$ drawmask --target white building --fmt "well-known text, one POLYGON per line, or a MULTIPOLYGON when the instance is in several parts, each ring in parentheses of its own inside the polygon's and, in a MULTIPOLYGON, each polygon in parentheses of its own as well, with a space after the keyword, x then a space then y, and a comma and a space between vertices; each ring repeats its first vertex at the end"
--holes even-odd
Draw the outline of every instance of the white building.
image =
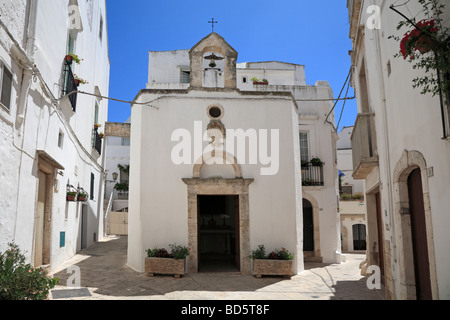
POLYGON ((124 123, 115 123, 107 122, 105 126, 106 140, 105 161, 106 183, 104 199, 109 201, 112 200, 112 205, 111 209, 117 211, 129 208, 128 207, 128 191, 124 190, 117 191, 116 184, 121 184, 125 185, 129 184, 129 176, 125 169, 130 165, 130 136, 131 118, 124 123))
POLYGON ((333 99, 333 94, 327 82, 320 81, 314 86, 307 86, 303 66, 280 62, 236 64, 238 54, 219 34, 211 33, 191 49, 165 52, 149 52, 149 81, 146 88, 139 93, 132 108, 128 266, 143 272, 145 249, 157 247, 166 247, 171 243, 185 244, 192 250, 188 260, 188 273, 205 270, 209 252, 225 250, 233 256, 232 267, 246 274, 250 273, 249 253, 263 243, 269 251, 283 246, 295 254, 295 274, 303 271, 304 256, 324 262, 340 262, 339 220, 337 205, 336 135, 334 131, 334 114, 329 115, 329 123, 323 124, 332 107, 332 101, 310 101, 317 99, 333 99), (224 142, 233 141, 232 130, 247 134, 246 157, 242 160, 234 149, 226 155, 231 164, 210 164, 212 154, 201 156, 208 143, 202 140, 203 135, 210 128, 218 135, 226 133, 224 142), (220 224, 232 228, 231 237, 222 241, 232 248, 216 245, 221 239, 204 236, 210 224, 220 224), (313 157, 319 157, 326 164, 322 167, 301 167, 301 160, 309 161, 313 157), (224 211, 223 219, 210 214, 201 208, 224 211), (253 77, 268 79, 270 84, 253 84, 253 77), (308 225, 304 231, 304 212, 308 213, 308 225), (308 252, 304 252, 304 241, 308 241, 308 252), (186 142, 186 136, 193 138, 192 144, 186 142), (302 188, 302 173, 306 186, 302 188))
POLYGON ((103 209, 104 162, 102 141, 94 127, 95 123, 104 124, 107 118, 108 102, 100 96, 108 96, 109 80, 109 65, 105 1, 47 0, 2 0, 0 7, 0 84, 1 91, 0 116, 0 206, 2 210, 0 217, 0 251, 5 251, 9 242, 14 242, 26 253, 29 261, 36 266, 45 265, 56 267, 80 250, 99 240, 103 235, 102 213, 103 209), (67 202, 67 185, 73 186, 78 193, 84 190, 88 193, 87 201, 67 202), (78 65, 74 60, 70 66, 65 60, 69 52, 76 54, 82 59, 78 65), (88 81, 76 89, 74 74, 88 81), (96 96, 81 94, 78 89, 96 96))
MULTIPOLYGON (((375 249, 367 256, 369 265, 379 265, 385 285, 387 299, 450 299, 450 293, 450 217, 449 213, 450 203, 449 191, 450 173, 450 131, 448 99, 444 96, 442 105, 439 97, 421 93, 421 89, 412 87, 412 79, 425 75, 422 69, 413 69, 413 65, 406 60, 394 57, 400 50, 399 42, 389 38, 390 34, 403 37, 409 26, 397 31, 397 24, 405 18, 390 8, 390 2, 378 7, 380 15, 373 21, 373 1, 352 0, 347 3, 350 20, 350 37, 354 46, 351 53, 353 68, 352 84, 358 96, 358 115, 352 135, 354 179, 365 179, 368 233, 368 247, 375 249)), ((410 18, 426 19, 424 7, 415 0, 400 4, 395 9, 410 18)), ((447 1, 439 1, 445 5, 443 20, 449 28, 450 8, 447 1)))
POLYGON ((344 127, 339 133, 339 139, 337 142, 337 148, 338 168, 340 172, 340 197, 339 208, 341 223, 342 251, 349 252, 366 251, 367 247, 366 234, 366 208, 364 198, 364 181, 360 180, 354 180, 352 176, 353 172, 353 165, 351 143, 351 135, 353 131, 353 127, 344 127))

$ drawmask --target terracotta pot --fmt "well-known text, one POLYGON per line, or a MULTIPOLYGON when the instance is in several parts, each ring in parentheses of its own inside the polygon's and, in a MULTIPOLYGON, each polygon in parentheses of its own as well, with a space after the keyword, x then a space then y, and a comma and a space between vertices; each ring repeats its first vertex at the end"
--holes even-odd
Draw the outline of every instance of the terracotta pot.
POLYGON ((73 61, 73 57, 70 55, 66 55, 66 62, 70 65, 71 65, 73 61))
POLYGON ((67 195, 67 201, 71 201, 72 202, 76 201, 76 195, 67 195))
POLYGON ((77 87, 81 84, 81 80, 77 79, 75 79, 75 83, 77 87))
POLYGON ((422 36, 417 40, 416 45, 416 49, 422 54, 428 53, 432 48, 432 43, 431 39, 425 36, 422 36))
POLYGON ((86 202, 87 201, 86 197, 82 196, 79 196, 78 199, 78 201, 82 202, 86 202))

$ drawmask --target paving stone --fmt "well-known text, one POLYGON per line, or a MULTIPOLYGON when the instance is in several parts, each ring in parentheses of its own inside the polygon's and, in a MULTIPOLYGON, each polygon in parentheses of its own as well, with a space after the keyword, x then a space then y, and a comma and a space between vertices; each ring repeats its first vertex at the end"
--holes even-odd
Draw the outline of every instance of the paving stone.
POLYGON ((178 279, 167 276, 158 276, 151 278, 144 273, 138 273, 126 266, 127 237, 116 237, 97 243, 88 249, 82 251, 54 272, 54 276, 61 279, 60 283, 52 292, 51 299, 60 300, 237 300, 384 300, 384 287, 380 290, 369 290, 366 285, 366 277, 360 276, 359 263, 366 258, 364 254, 346 254, 346 262, 338 264, 305 263, 305 270, 302 274, 294 276, 288 279, 281 277, 264 277, 260 279, 235 273, 204 273, 188 274, 178 279), (66 274, 66 269, 74 264, 81 268, 81 285, 84 289, 84 294, 74 292, 65 296, 62 295, 66 281, 71 274, 66 274))

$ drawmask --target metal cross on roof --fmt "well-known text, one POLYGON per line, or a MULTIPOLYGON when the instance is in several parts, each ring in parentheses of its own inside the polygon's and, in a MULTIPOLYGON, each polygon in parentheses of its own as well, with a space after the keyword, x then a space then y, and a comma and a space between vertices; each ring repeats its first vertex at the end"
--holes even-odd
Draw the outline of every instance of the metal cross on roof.
POLYGON ((207 22, 212 24, 212 32, 214 32, 214 24, 217 24, 218 22, 219 21, 214 21, 214 18, 212 18, 212 21, 209 21, 207 22))

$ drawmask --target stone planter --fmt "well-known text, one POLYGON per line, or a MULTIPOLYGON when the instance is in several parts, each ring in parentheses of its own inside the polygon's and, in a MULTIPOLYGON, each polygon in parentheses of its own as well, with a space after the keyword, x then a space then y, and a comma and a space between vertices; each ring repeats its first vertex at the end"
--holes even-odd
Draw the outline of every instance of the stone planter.
POLYGON ((178 278, 185 274, 185 259, 181 260, 177 260, 169 258, 153 258, 147 257, 145 260, 145 271, 148 276, 152 277, 156 274, 173 275, 178 278))
POLYGON ((254 259, 253 262, 253 275, 260 279, 264 275, 274 276, 278 276, 291 277, 293 274, 292 270, 293 270, 293 260, 284 260, 262 259, 254 259))

